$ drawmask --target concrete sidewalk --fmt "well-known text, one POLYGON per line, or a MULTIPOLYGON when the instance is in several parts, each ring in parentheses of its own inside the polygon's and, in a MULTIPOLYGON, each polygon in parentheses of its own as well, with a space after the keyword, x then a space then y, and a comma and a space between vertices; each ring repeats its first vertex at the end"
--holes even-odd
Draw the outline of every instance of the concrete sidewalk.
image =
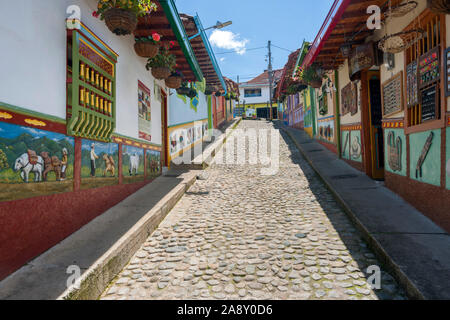
POLYGON ((395 275, 398 281, 403 285, 411 298, 422 299, 450 299, 450 237, 446 232, 397 195, 378 182, 371 179, 363 173, 353 168, 319 143, 311 138, 303 131, 290 128, 277 121, 275 126, 287 133, 310 164, 343 206, 350 217, 362 232, 366 240, 378 256, 395 275))
POLYGON ((158 178, 100 216, 5 279, 0 282, 0 299, 51 299, 96 299, 103 291, 109 283, 122 269, 140 246, 157 227, 186 191, 197 179, 198 171, 169 171, 167 175, 158 178), (66 284, 70 274, 66 273, 68 267, 73 265, 81 267, 80 289, 72 286, 68 290, 66 284))

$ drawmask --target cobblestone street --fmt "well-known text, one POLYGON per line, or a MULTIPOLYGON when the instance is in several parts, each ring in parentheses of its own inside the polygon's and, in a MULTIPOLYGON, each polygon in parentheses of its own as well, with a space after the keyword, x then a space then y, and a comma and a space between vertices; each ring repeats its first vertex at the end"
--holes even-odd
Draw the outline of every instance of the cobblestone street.
MULTIPOLYGON (((383 271, 381 275, 381 290, 372 290, 367 283, 367 267, 380 264, 336 201, 301 155, 287 135, 280 131, 280 170, 275 176, 264 176, 260 174, 261 165, 213 165, 204 172, 205 179, 196 182, 153 234, 147 240, 125 268, 103 294, 101 299, 320 299, 405 299, 404 293, 389 274, 383 271)), ((237 129, 272 129, 274 124, 264 121, 243 121, 237 129)))

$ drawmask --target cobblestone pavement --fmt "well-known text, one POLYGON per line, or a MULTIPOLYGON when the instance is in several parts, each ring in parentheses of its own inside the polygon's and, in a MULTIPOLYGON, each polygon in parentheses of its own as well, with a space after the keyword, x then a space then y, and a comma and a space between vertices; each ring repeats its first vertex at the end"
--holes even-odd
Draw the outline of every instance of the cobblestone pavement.
MULTIPOLYGON (((261 176, 260 171, 261 165, 212 165, 205 173, 206 180, 198 180, 171 212, 155 233, 147 240, 102 296, 102 299, 343 299, 405 299, 404 293, 389 274, 381 271, 382 289, 373 291, 367 283, 367 266, 380 265, 350 221, 329 192, 300 154, 293 143, 284 133, 280 133, 280 170, 275 176, 261 176)), ((274 125, 265 121, 242 121, 238 129, 256 128, 271 129, 274 125)))

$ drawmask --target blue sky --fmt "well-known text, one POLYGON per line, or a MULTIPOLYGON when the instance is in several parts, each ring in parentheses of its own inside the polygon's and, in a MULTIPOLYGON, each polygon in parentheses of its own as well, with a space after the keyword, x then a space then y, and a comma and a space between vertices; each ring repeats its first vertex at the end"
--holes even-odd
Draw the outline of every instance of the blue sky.
MULTIPOLYGON (((273 45, 294 51, 300 47, 304 39, 313 41, 331 7, 333 0, 280 0, 276 1, 260 0, 175 0, 179 12, 194 15, 198 13, 205 28, 216 24, 219 19, 222 23, 231 19, 234 24, 223 29, 214 35, 212 30, 207 31, 211 41, 222 71, 223 75, 231 78, 236 81, 236 76, 240 75, 241 82, 247 81, 261 73, 268 67, 266 59, 267 49, 250 50, 254 48, 267 47, 267 43, 270 39, 273 45), (240 53, 224 54, 217 54, 231 51, 240 53)), ((272 47, 274 69, 283 68, 290 52, 274 47, 272 47)))

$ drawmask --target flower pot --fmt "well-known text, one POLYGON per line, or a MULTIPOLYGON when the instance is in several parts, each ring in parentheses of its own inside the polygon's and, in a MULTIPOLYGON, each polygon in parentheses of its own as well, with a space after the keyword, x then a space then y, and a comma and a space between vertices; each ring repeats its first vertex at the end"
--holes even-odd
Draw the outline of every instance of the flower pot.
POLYGON ((439 14, 450 14, 450 4, 448 0, 427 0, 427 5, 430 10, 434 13, 439 14))
POLYGON ((135 42, 134 47, 135 51, 138 56, 146 58, 151 58, 155 57, 158 54, 159 48, 158 46, 150 42, 135 42))
POLYGON ((177 89, 177 94, 182 95, 187 95, 189 93, 190 89, 191 88, 185 87, 181 87, 177 89))
POLYGON ((113 8, 108 10, 104 13, 105 22, 110 31, 117 35, 128 35, 132 33, 137 27, 138 20, 137 19, 136 14, 131 11, 123 9, 117 8, 113 8))
POLYGON ((215 94, 216 97, 218 97, 222 96, 222 93, 219 91, 218 90, 215 94))
POLYGON ((319 80, 313 80, 309 82, 309 85, 314 88, 320 88, 322 84, 322 80, 321 79, 319 80))
POLYGON ((188 92, 187 96, 192 99, 193 98, 197 96, 197 91, 191 88, 189 90, 189 94, 188 92))
POLYGON ((169 68, 167 67, 155 67, 151 69, 151 72, 154 77, 159 80, 163 80, 167 79, 170 75, 171 73, 169 68))
POLYGON ((169 76, 165 81, 166 86, 172 89, 177 89, 181 87, 182 82, 182 78, 178 76, 169 76))

